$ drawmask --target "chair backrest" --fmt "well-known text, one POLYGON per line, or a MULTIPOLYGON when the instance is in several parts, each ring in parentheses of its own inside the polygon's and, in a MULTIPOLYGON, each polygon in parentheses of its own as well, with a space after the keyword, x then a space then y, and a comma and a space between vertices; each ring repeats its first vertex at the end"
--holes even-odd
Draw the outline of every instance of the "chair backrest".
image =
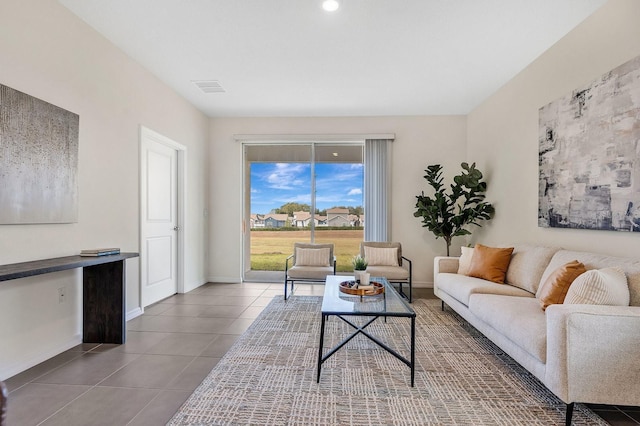
POLYGON ((333 266, 334 250, 334 243, 309 243, 295 242, 293 252, 294 259, 293 260, 293 264, 295 264, 297 248, 310 249, 314 249, 329 248, 329 255, 328 264, 333 266))
POLYGON ((397 248, 398 265, 402 265, 402 250, 401 243, 397 242, 369 242, 363 241, 360 245, 360 255, 366 258, 365 253, 365 246, 369 247, 380 248, 397 248))

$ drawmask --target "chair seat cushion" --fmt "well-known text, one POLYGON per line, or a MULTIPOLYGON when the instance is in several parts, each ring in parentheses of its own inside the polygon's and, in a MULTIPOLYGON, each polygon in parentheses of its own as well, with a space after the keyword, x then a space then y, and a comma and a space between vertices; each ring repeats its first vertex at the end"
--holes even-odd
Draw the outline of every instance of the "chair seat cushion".
POLYGON ((385 277, 388 281, 395 280, 409 280, 409 272, 406 268, 398 266, 367 266, 366 272, 370 273, 371 277, 385 277))
POLYGON ((313 280, 324 281, 327 275, 333 275, 333 267, 329 266, 294 266, 287 270, 287 277, 290 279, 313 280))

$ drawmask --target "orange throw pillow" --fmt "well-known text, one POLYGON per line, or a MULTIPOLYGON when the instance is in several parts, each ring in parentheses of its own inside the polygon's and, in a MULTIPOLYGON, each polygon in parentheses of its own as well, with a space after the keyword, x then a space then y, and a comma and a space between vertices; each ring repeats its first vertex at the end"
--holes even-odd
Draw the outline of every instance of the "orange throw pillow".
POLYGON ((486 246, 479 244, 475 245, 470 267, 467 275, 473 277, 481 278, 487 280, 497 283, 503 284, 505 281, 506 272, 510 262, 512 253, 514 249, 513 247, 507 248, 495 248, 486 246))
POLYGON ((560 267, 550 274, 542 285, 539 298, 542 309, 545 310, 550 304, 562 304, 573 281, 580 275, 587 271, 585 266, 576 260, 574 260, 560 267))

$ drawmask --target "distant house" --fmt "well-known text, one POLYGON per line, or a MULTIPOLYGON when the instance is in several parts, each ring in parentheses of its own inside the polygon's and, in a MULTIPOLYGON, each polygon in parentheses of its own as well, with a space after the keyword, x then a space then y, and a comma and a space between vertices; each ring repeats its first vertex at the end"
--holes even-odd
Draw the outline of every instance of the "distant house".
MULTIPOLYGON (((311 212, 299 211, 298 212, 294 212, 293 215, 292 226, 297 227, 306 227, 310 226, 311 218, 311 212)), ((317 226, 317 217, 314 222, 317 226)))
POLYGON ((327 217, 328 216, 315 216, 316 222, 317 222, 317 226, 328 226, 327 217))
POLYGON ((357 227, 361 226, 360 221, 360 217, 357 215, 349 215, 349 219, 351 226, 356 227, 357 227))
POLYGON ((264 218, 264 227, 271 228, 280 228, 286 226, 289 219, 289 216, 286 214, 267 214, 264 218))
POLYGON ((250 227, 253 228, 264 227, 265 225, 264 219, 264 215, 260 214, 251 214, 250 219, 250 227))
POLYGON ((347 227, 352 226, 349 217, 349 210, 342 208, 333 208, 327 210, 327 225, 334 227, 347 227))

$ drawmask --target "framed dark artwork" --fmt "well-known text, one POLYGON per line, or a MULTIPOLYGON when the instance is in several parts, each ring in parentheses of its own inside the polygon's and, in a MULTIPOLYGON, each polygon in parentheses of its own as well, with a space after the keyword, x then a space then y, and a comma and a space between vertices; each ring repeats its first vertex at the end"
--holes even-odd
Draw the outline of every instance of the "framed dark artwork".
POLYGON ((77 222, 78 214, 78 156, 79 116, 66 110, 6 86, 0 84, 0 224, 69 223, 77 222))
POLYGON ((640 56, 610 71, 591 83, 539 109, 539 203, 538 222, 540 227, 572 228, 640 232, 640 56))

